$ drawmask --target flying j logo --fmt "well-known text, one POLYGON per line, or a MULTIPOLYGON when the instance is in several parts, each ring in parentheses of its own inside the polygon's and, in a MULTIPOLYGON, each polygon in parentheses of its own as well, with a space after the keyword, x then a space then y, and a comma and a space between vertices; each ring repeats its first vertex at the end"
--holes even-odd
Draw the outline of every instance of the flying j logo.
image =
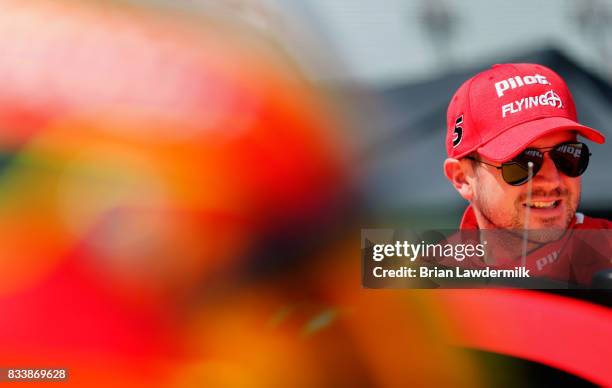
POLYGON ((453 148, 456 148, 460 143, 462 139, 463 131, 462 125, 463 123, 463 114, 456 119, 452 140, 453 148))
POLYGON ((538 96, 531 96, 520 99, 508 104, 506 104, 501 107, 502 113, 502 117, 506 117, 507 115, 516 113, 539 106, 547 106, 556 107, 562 110, 563 106, 561 98, 552 90, 550 90, 545 93, 538 96))
POLYGON ((512 89, 519 88, 525 85, 537 84, 550 85, 550 83, 544 75, 536 74, 532 76, 523 76, 525 77, 518 76, 512 77, 498 82, 494 84, 498 97, 502 97, 507 90, 512 89))

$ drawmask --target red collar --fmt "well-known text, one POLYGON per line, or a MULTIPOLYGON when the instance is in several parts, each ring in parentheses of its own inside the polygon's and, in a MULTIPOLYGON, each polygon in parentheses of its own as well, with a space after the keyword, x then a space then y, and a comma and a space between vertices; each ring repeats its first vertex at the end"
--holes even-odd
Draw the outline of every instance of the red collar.
POLYGON ((459 229, 462 230, 475 230, 479 229, 475 213, 473 209, 471 203, 465 210, 460 223, 459 229))

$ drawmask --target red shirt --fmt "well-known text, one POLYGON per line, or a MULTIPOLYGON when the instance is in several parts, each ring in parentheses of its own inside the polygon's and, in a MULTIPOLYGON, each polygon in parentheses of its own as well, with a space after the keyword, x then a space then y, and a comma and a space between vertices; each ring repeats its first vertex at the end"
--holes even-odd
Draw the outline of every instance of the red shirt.
MULTIPOLYGON (((608 220, 588 217, 581 213, 577 213, 562 238, 556 241, 542 245, 529 251, 524 262, 532 277, 543 277, 586 286, 590 285, 593 275, 599 271, 612 267, 612 222, 608 220)), ((465 211, 460 224, 460 230, 466 231, 479 229, 474 211, 471 205, 465 211)), ((481 268, 487 266, 482 257, 475 256, 460 263, 460 267, 481 268)), ((520 255, 494 267, 499 268, 512 268, 522 264, 520 255)))

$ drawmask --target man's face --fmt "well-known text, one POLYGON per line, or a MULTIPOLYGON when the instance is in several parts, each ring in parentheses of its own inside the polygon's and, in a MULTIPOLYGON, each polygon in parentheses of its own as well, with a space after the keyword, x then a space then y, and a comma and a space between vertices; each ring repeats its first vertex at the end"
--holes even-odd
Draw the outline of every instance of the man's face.
MULTIPOLYGON (((477 213, 477 217, 481 228, 491 228, 524 229, 526 213, 529 213, 528 229, 546 230, 556 234, 553 230, 559 231, 567 228, 575 213, 580 199, 581 185, 580 177, 574 178, 569 177, 558 171, 547 151, 542 167, 532 180, 532 192, 531 203, 527 203, 528 193, 528 183, 518 186, 511 186, 503 180, 501 170, 479 163, 474 163, 472 176, 473 188, 472 204, 477 213), (543 205, 546 207, 538 207, 534 205, 543 205)), ((542 137, 529 144, 527 148, 541 148, 552 147, 564 142, 576 141, 576 135, 569 131, 564 131, 542 137)), ((545 233, 548 237, 543 236, 537 240, 548 240, 555 237, 545 233)), ((496 165, 501 164, 479 157, 483 161, 496 165)))

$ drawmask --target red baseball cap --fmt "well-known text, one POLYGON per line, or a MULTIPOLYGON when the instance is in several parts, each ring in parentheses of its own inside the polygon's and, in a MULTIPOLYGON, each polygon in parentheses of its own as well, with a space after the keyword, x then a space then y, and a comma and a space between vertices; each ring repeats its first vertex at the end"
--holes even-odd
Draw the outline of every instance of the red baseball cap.
POLYGON ((498 64, 466 81, 457 91, 451 100, 447 113, 447 128, 446 147, 448 157, 459 159, 475 151, 492 161, 505 162, 519 154, 529 144, 541 136, 564 130, 573 130, 588 139, 600 144, 605 142, 604 136, 598 131, 578 123, 575 105, 567 86, 559 75, 547 67, 536 64, 498 64))

